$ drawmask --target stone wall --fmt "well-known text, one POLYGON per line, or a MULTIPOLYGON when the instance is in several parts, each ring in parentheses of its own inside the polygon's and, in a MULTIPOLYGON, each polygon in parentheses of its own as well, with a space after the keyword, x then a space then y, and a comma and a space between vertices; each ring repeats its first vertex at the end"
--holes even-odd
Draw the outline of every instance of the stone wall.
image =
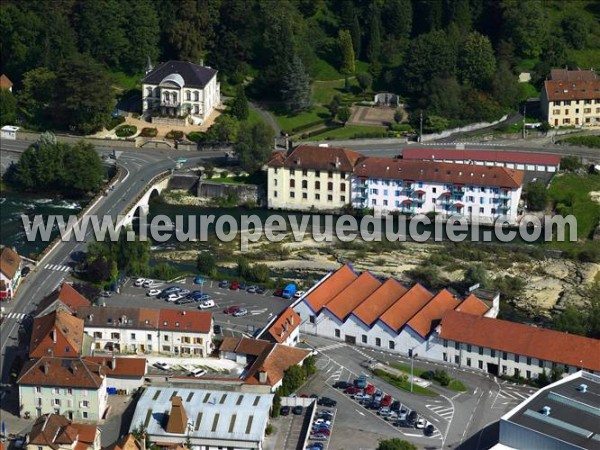
POLYGON ((250 185, 239 185, 206 181, 200 181, 198 185, 197 196, 201 198, 225 198, 234 193, 237 197, 240 203, 255 203, 258 205, 263 205, 266 197, 266 191, 264 186, 250 185))
POLYGON ((174 173, 170 178, 168 186, 168 190, 185 190, 196 195, 197 191, 197 185, 200 179, 198 175, 190 173, 174 173))

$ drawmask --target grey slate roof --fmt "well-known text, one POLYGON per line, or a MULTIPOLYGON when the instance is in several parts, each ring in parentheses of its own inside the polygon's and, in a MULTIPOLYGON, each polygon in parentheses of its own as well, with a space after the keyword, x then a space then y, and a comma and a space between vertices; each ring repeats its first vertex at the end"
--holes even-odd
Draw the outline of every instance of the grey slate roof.
POLYGON ((217 70, 192 63, 184 61, 178 61, 173 60, 163 63, 156 67, 153 71, 146 75, 142 83, 159 85, 164 78, 172 74, 178 74, 183 78, 186 87, 199 88, 204 88, 208 82, 216 75, 217 70))

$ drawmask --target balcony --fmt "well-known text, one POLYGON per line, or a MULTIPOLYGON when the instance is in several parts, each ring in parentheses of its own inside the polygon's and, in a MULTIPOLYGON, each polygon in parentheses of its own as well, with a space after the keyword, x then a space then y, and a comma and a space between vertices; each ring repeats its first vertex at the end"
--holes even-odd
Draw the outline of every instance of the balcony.
POLYGON ((178 107, 180 104, 180 102, 176 100, 172 100, 162 99, 160 105, 166 107, 178 107))
POLYGON ((509 200, 511 197, 509 193, 507 192, 501 192, 499 196, 500 199, 503 200, 509 200))

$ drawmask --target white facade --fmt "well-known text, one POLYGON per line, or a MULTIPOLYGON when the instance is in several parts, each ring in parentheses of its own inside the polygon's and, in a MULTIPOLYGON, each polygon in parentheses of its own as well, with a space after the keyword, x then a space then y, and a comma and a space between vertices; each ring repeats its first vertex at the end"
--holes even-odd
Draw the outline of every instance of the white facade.
POLYGON ((408 181, 371 178, 364 179, 353 177, 352 182, 352 189, 353 205, 357 208, 372 208, 376 214, 386 214, 395 211, 410 214, 425 214, 431 212, 447 217, 451 215, 459 215, 465 217, 469 222, 491 223, 499 217, 505 215, 510 223, 516 223, 517 211, 521 194, 521 188, 513 189, 473 185, 459 185, 420 181, 408 181))

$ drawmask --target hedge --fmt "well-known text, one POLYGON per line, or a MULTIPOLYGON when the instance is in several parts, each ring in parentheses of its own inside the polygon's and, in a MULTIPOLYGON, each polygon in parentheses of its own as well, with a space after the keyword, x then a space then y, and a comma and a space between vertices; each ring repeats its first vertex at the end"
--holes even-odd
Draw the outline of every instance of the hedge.
POLYGON ((145 127, 147 128, 143 128, 141 132, 141 136, 146 137, 156 137, 158 133, 158 130, 155 128, 145 127))
POLYGON ((112 130, 113 129, 119 125, 125 122, 125 118, 121 116, 117 116, 115 117, 111 116, 106 125, 106 129, 108 130, 112 130))
POLYGON ((116 135, 119 137, 129 137, 134 135, 137 131, 137 127, 132 125, 123 125, 118 127, 115 131, 116 135))

